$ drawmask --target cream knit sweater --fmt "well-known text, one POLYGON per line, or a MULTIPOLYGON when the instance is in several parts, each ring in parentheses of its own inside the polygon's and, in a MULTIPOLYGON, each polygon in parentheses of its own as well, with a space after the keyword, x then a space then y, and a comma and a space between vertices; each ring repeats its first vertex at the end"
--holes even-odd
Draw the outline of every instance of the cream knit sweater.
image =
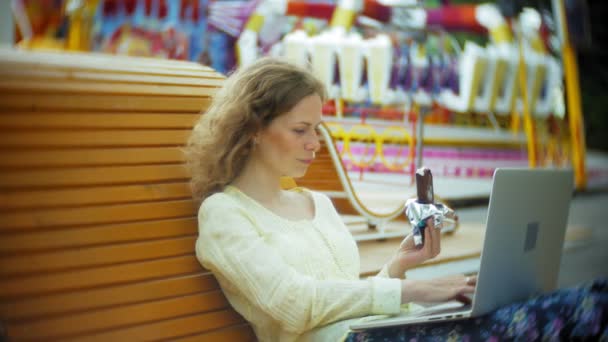
POLYGON ((314 201, 315 215, 312 220, 293 221, 280 217, 234 187, 228 185, 223 192, 214 194, 205 200, 199 210, 199 236, 196 243, 196 255, 203 266, 213 272, 231 305, 252 324, 259 341, 335 340, 344 336, 348 329, 347 319, 378 314, 396 314, 400 312, 401 280, 386 278, 386 266, 379 276, 359 280, 360 263, 357 245, 326 195, 299 188, 291 190, 307 193, 314 201))

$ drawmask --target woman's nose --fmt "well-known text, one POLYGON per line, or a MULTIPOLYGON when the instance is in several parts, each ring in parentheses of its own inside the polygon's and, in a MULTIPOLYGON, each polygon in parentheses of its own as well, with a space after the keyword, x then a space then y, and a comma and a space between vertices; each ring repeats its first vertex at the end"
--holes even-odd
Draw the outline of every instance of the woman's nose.
POLYGON ((320 140, 317 134, 314 134, 310 141, 305 145, 306 149, 312 151, 316 152, 317 151, 320 149, 320 140))

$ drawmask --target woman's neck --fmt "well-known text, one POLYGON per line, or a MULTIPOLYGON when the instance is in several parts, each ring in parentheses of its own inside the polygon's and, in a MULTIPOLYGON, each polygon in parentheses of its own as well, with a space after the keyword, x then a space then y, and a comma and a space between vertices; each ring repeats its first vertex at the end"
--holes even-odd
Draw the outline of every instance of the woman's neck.
POLYGON ((245 194, 261 203, 272 205, 280 201, 282 192, 280 180, 279 176, 274 175, 261 165, 254 163, 247 163, 244 168, 231 184, 235 186, 245 194))

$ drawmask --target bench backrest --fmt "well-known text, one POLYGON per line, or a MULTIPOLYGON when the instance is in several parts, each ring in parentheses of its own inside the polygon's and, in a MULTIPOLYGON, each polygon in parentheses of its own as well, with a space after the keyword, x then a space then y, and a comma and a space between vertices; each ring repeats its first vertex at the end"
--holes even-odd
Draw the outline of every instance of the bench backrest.
POLYGON ((122 341, 168 339, 179 341, 222 340, 253 340, 252 329, 229 305, 212 275, 201 267, 194 255, 194 242, 197 235, 196 206, 191 199, 181 150, 195 121, 225 77, 212 70, 194 63, 130 57, 111 57, 91 54, 34 53, 2 49, 0 53, 0 248, 0 319, 11 340, 53 340, 122 341))

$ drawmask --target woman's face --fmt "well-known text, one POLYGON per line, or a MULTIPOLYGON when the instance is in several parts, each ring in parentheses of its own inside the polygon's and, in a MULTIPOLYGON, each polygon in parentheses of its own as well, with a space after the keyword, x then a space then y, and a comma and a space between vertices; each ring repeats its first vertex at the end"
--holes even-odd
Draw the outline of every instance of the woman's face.
POLYGON ((257 136, 257 144, 252 157, 270 172, 278 176, 302 177, 312 162, 320 146, 317 130, 322 118, 322 102, 320 97, 315 94, 304 98, 292 108, 292 110, 276 118, 264 129, 257 136))

